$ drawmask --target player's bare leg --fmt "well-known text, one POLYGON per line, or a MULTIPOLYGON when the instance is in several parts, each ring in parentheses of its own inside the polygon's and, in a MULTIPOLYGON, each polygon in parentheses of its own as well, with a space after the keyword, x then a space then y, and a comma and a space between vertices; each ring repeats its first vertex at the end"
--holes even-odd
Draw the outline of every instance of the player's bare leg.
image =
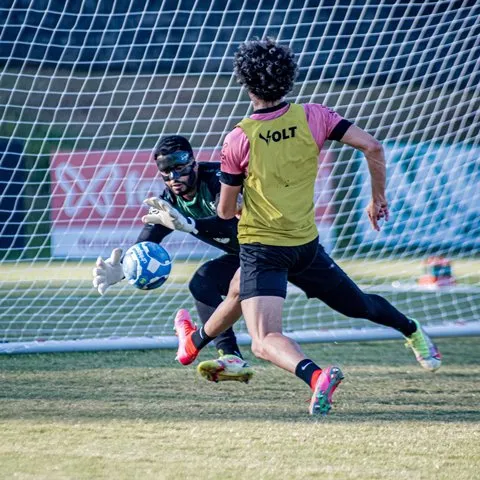
MULTIPOLYGON (((196 358, 202 348, 208 344, 212 340, 223 332, 229 329, 241 316, 241 308, 239 300, 239 268, 230 282, 229 289, 226 297, 223 302, 219 305, 205 324, 198 329, 196 325, 194 325, 188 312, 183 309, 178 311, 174 321, 174 327, 179 339, 179 346, 177 354, 177 360, 184 365, 191 364, 196 358)), ((215 374, 210 376, 213 378, 206 377, 209 379, 216 380, 215 374)), ((244 363, 242 359, 235 355, 231 355, 244 363)), ((210 361, 215 363, 215 360, 210 361)))
MULTIPOLYGON (((224 301, 220 304, 206 323, 200 330, 194 329, 191 323, 175 321, 176 329, 188 330, 187 335, 179 334, 179 349, 185 354, 176 356, 182 364, 191 363, 197 356, 201 348, 218 335, 232 326, 241 316, 241 308, 239 300, 239 270, 231 282, 229 291, 224 301), (190 353, 185 357, 186 351, 190 353)), ((253 371, 245 360, 237 355, 230 354, 224 355, 222 351, 219 358, 202 362, 198 365, 197 370, 207 380, 216 382, 223 381, 238 381, 248 383, 253 375, 253 371)))
POLYGON ((258 357, 271 362, 277 366, 290 372, 295 374, 295 369, 299 362, 306 358, 297 343, 291 339, 283 335, 282 330, 282 313, 284 301, 283 297, 271 296, 263 296, 250 298, 241 302, 243 313, 249 333, 252 338, 252 352, 258 357))
POLYGON ((217 308, 212 316, 205 325, 198 329, 191 319, 188 311, 184 309, 178 311, 174 321, 174 327, 179 339, 179 351, 182 354, 177 354, 177 359, 184 365, 188 365, 194 361, 202 348, 208 344, 216 336, 220 333, 229 328, 238 320, 241 314, 241 309, 240 304, 227 296, 227 297, 217 308), (194 333, 199 335, 201 342, 195 342, 192 338, 194 333), (213 319, 213 328, 208 331, 208 326, 213 319), (208 332, 214 332, 210 335, 208 332))
POLYGON ((282 333, 282 312, 284 301, 283 297, 265 296, 252 298, 242 301, 242 308, 247 327, 252 338, 252 352, 258 357, 269 361, 281 368, 293 373, 307 383, 313 391, 309 409, 310 415, 326 415, 331 409, 333 393, 344 377, 339 367, 335 366, 329 366, 323 370, 311 360, 305 357, 298 344, 282 333))

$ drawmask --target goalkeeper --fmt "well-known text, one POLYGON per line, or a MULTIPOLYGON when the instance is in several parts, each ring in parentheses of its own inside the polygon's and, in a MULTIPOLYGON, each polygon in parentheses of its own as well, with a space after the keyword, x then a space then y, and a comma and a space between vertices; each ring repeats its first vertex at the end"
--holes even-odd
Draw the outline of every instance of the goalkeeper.
MULTIPOLYGON (((141 218, 145 224, 137 239, 137 243, 146 241, 160 243, 174 230, 190 233, 200 240, 221 250, 226 254, 200 265, 189 283, 189 289, 194 299, 199 318, 202 322, 206 322, 227 294, 230 282, 239 266, 239 246, 237 238, 237 219, 223 220, 216 216, 216 203, 220 190, 220 162, 196 162, 189 141, 181 136, 174 135, 162 138, 154 152, 154 159, 166 186, 161 198, 152 198, 145 201, 150 207, 149 214, 141 218)), ((219 353, 219 358, 201 363, 198 367, 200 374, 210 380, 218 381, 229 380, 248 382, 253 375, 253 371, 243 359, 233 329, 229 328, 215 339, 215 346, 219 353)), ((117 248, 106 261, 99 258, 93 271, 93 285, 102 296, 108 287, 121 281, 124 277, 121 261, 122 250, 117 248)))

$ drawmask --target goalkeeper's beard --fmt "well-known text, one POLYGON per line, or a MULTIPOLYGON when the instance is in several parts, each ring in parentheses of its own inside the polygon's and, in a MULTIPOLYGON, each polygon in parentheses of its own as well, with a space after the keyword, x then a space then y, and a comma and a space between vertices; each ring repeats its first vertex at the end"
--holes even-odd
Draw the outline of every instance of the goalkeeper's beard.
MULTIPOLYGON (((182 191, 174 195, 182 196, 182 197, 190 194, 196 191, 196 174, 195 170, 193 170, 189 173, 187 181, 175 180, 175 184, 180 184, 185 186, 185 190, 182 191)), ((173 186, 172 184, 172 188, 173 190, 173 186)))

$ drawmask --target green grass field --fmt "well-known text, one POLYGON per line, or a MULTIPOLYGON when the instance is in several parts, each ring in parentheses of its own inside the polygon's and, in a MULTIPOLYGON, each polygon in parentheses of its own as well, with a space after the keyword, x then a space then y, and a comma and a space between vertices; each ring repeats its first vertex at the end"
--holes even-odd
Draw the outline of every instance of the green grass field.
MULTIPOLYGON (((30 282, 55 284, 71 280, 82 281, 91 279, 91 272, 94 265, 94 260, 86 261, 79 263, 56 260, 51 262, 41 261, 16 263, 3 262, 0 266, 0 282, 30 282)), ((385 281, 417 278, 422 272, 422 260, 413 258, 407 259, 361 259, 355 260, 349 259, 337 260, 340 266, 358 281, 369 283, 385 282, 385 281)), ((456 276, 462 283, 480 284, 480 258, 453 259, 453 269, 456 276)), ((187 281, 198 266, 199 262, 176 261, 173 265, 171 279, 176 282, 187 281)))
MULTIPOLYGON (((444 367, 435 374, 424 372, 400 342, 304 345, 305 352, 322 363, 339 362, 347 377, 337 391, 333 413, 325 419, 311 419, 307 413, 308 388, 293 376, 248 356, 257 373, 250 384, 210 384, 197 376, 193 367, 182 367, 174 361, 173 351, 152 351, 2 356, 0 360, 0 478, 41 479, 277 479, 477 479, 480 471, 480 338, 438 340, 444 359, 444 367)), ((213 353, 207 349, 202 358, 206 358, 213 353)))
MULTIPOLYGON (((14 264, 4 262, 0 267, 0 340, 5 342, 71 338, 104 337, 130 335, 172 335, 172 319, 178 307, 193 309, 193 303, 187 288, 188 280, 200 263, 176 261, 171 276, 164 286, 152 292, 144 292, 134 289, 124 282, 111 288, 103 298, 92 288, 91 278, 94 261, 78 263, 57 261, 14 264)), ((405 313, 425 323, 438 324, 442 322, 470 322, 478 319, 480 300, 480 259, 463 259, 454 261, 454 271, 459 283, 473 290, 454 292, 443 291, 431 292, 419 292, 390 289, 380 292, 405 313)), ((372 293, 378 288, 391 286, 393 281, 410 282, 422 274, 421 260, 404 259, 400 260, 359 261, 347 260, 338 262, 359 284, 369 286, 372 293)), ((333 312, 318 301, 305 301, 304 294, 289 293, 285 310, 285 329, 290 330, 362 326, 364 322, 345 318, 333 312)), ((236 331, 245 331, 243 323, 239 323, 236 331)))

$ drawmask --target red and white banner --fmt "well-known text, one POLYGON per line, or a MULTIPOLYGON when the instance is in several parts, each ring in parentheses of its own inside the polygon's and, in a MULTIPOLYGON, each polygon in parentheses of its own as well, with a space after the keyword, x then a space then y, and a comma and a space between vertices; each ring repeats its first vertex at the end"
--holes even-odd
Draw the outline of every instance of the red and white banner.
MULTIPOLYGON (((52 185, 51 210, 52 224, 52 255, 56 257, 85 257, 108 256, 113 248, 119 247, 126 249, 135 242, 142 227, 141 217, 146 211, 146 207, 142 207, 142 201, 152 195, 159 196, 165 187, 149 151, 106 151, 104 152, 61 152, 53 154, 50 165, 52 185)), ((321 153, 320 166, 315 186, 315 204, 316 220, 323 243, 328 249, 332 215, 330 204, 332 196, 332 187, 330 179, 331 161, 330 155, 321 153)), ((201 257, 210 251, 213 255, 216 250, 180 232, 175 232, 166 239, 165 246, 172 255, 193 256, 201 257)), ((195 153, 198 161, 220 160, 219 150, 204 149, 195 153)))
POLYGON ((91 226, 113 226, 124 225, 131 226, 131 222, 139 219, 139 206, 148 195, 160 193, 164 186, 155 164, 151 161, 149 152, 142 151, 136 152, 123 151, 125 152, 84 152, 58 153, 53 156, 51 164, 52 182, 52 220, 55 225, 83 226, 87 223, 91 226))
POLYGON ((52 256, 69 257, 94 257, 98 255, 109 255, 113 247, 127 247, 134 243, 142 227, 141 217, 145 210, 142 206, 142 201, 149 196, 158 195, 162 192, 164 185, 149 151, 108 151, 104 152, 83 152, 57 153, 53 155, 51 162, 52 196, 51 203, 52 227, 52 256))

